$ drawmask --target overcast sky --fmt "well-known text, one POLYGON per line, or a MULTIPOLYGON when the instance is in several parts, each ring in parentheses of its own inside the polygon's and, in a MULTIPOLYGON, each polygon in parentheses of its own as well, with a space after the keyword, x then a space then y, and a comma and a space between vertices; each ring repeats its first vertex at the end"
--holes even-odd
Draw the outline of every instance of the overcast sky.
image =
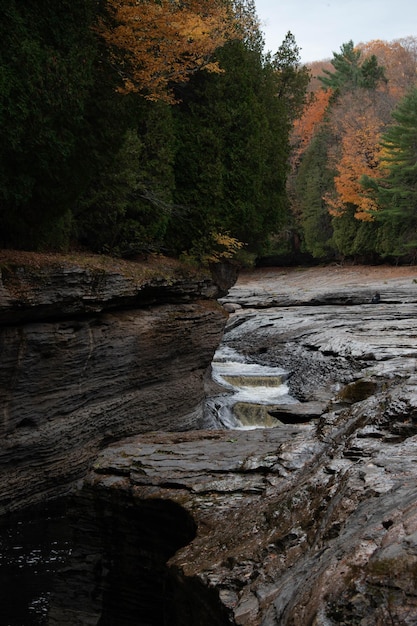
POLYGON ((333 57, 333 52, 339 52, 342 44, 352 40, 356 44, 377 39, 388 41, 411 35, 417 37, 417 0, 255 0, 257 13, 261 21, 266 44, 266 51, 276 52, 288 31, 293 34, 299 48, 302 62, 309 62, 333 57))

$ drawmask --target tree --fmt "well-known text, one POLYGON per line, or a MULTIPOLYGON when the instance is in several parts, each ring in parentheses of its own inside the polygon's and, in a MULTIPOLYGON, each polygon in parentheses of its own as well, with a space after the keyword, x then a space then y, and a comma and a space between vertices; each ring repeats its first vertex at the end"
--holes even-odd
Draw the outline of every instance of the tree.
POLYGON ((373 260, 375 256, 376 241, 378 236, 378 230, 376 222, 364 221, 358 221, 355 215, 355 209, 354 205, 347 205, 343 214, 332 219, 333 237, 332 243, 339 257, 345 258, 348 257, 360 260, 361 262, 373 260))
POLYGON ((334 180, 334 193, 326 193, 326 199, 331 215, 339 217, 346 211, 348 206, 352 209, 357 220, 372 221, 373 217, 372 213, 377 207, 376 202, 360 183, 362 176, 376 174, 380 156, 380 148, 379 143, 383 121, 378 115, 376 98, 371 98, 367 90, 362 89, 344 95, 339 101, 332 120, 334 128, 338 119, 336 130, 340 135, 339 145, 334 160, 334 166, 336 173, 334 180))
POLYGON ((392 249, 398 254, 417 248, 417 97, 417 87, 413 87, 409 93, 403 98, 392 115, 394 122, 383 135, 381 142, 382 149, 381 168, 382 172, 379 178, 367 176, 362 179, 364 187, 372 192, 376 201, 380 208, 375 213, 375 218, 383 223, 389 223, 396 241, 391 240, 392 249))
POLYGON ((277 73, 272 64, 265 61, 254 37, 246 41, 232 41, 217 51, 216 58, 225 70, 223 74, 214 75, 201 72, 192 77, 188 84, 177 90, 179 102, 174 111, 179 140, 175 166, 176 178, 175 203, 178 208, 170 227, 173 245, 180 250, 200 249, 200 242, 211 232, 224 232, 246 244, 249 250, 259 253, 271 234, 277 230, 287 210, 285 186, 289 149, 289 125, 286 103, 277 97, 277 73))
POLYGON ((295 182, 295 199, 297 210, 297 220, 302 230, 305 249, 315 258, 324 259, 334 256, 332 245, 332 220, 325 201, 325 194, 333 188, 334 171, 329 167, 328 154, 329 145, 332 139, 328 123, 323 123, 309 145, 302 159, 295 182))
POLYGON ((112 75, 101 53, 99 41, 92 28, 97 19, 98 3, 94 0, 28 0, 24 3, 14 0, 0 4, 0 213, 2 226, 0 236, 1 245, 26 247, 67 245, 71 231, 72 209, 117 142, 120 127, 123 123, 123 112, 116 104, 112 75))
MULTIPOLYGON (((387 81, 384 85, 384 89, 390 94, 391 98, 397 101, 403 97, 408 90, 410 86, 414 84, 416 78, 417 60, 415 49, 417 49, 417 39, 410 37, 406 39, 395 40, 391 42, 379 40, 373 40, 365 44, 360 44, 360 50, 365 58, 373 55, 378 59, 378 63, 383 66, 387 81)), ((391 111, 395 105, 391 104, 391 111)))
POLYGON ((95 179, 78 204, 76 219, 77 223, 78 239, 82 244, 97 252, 108 253, 119 256, 128 256, 153 250, 158 250, 162 247, 168 222, 172 211, 174 145, 175 141, 171 107, 164 103, 155 103, 136 98, 132 113, 131 127, 125 132, 122 145, 95 179))
POLYGON ((273 57, 272 66, 276 73, 277 91, 277 97, 286 104, 289 120, 293 121, 299 117, 306 102, 306 93, 310 78, 310 73, 307 66, 302 66, 300 62, 300 51, 292 33, 288 32, 283 42, 273 57))
POLYGON ((124 93, 138 92, 151 100, 159 100, 172 101, 172 84, 185 82, 196 71, 203 68, 213 71, 221 71, 217 63, 213 62, 212 57, 214 51, 232 37, 238 37, 235 19, 231 3, 226 0, 160 0, 156 2, 152 0, 106 0, 111 16, 107 19, 102 19, 98 31, 111 49, 114 63, 122 77, 123 85, 120 89, 124 93))
POLYGON ((383 67, 379 66, 377 59, 374 54, 364 59, 360 50, 354 46, 353 40, 340 46, 341 53, 333 53, 333 59, 331 62, 335 71, 323 70, 323 76, 318 77, 324 87, 332 89, 336 91, 347 90, 358 88, 375 89, 378 84, 382 81, 386 81, 385 75, 383 67))
POLYGON ((303 109, 301 116, 294 120, 291 136, 292 154, 291 156, 293 168, 297 168, 301 161, 303 155, 310 144, 324 118, 326 112, 329 106, 330 100, 332 96, 332 89, 324 90, 320 90, 312 94, 303 109))

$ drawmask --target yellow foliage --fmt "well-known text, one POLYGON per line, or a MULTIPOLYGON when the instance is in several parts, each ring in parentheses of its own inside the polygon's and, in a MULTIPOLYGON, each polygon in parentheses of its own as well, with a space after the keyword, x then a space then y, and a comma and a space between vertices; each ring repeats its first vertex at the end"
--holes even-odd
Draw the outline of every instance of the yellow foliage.
POLYGON ((195 243, 189 253, 184 253, 181 258, 186 261, 205 266, 218 263, 228 259, 232 259, 245 244, 227 233, 213 231, 195 243))
POLYGON ((218 262, 225 259, 229 259, 234 257, 238 251, 245 245, 237 239, 225 233, 212 233, 213 242, 215 247, 207 257, 208 262, 218 262))
POLYGON ((122 77, 123 81, 122 93, 139 92, 150 100, 173 101, 172 84, 185 82, 192 73, 202 68, 217 72, 221 71, 217 64, 212 61, 211 57, 215 50, 223 45, 229 39, 236 36, 236 21, 231 9, 231 4, 224 0, 185 0, 181 2, 169 0, 107 0, 113 22, 101 20, 98 31, 110 48, 112 60, 122 77))

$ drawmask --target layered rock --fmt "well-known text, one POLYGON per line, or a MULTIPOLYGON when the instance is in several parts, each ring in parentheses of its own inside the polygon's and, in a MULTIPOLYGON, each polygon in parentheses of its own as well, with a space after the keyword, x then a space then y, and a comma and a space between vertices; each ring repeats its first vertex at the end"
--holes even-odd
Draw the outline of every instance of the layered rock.
POLYGON ((283 423, 275 428, 250 430, 186 430, 202 425, 195 410, 202 396, 203 365, 220 336, 225 317, 210 300, 185 301, 144 308, 137 299, 133 310, 113 311, 114 299, 109 297, 110 309, 81 315, 76 321, 82 329, 65 336, 67 319, 29 323, 24 315, 13 359, 4 357, 19 375, 8 379, 14 394, 3 393, 12 418, 2 454, 10 465, 3 491, 12 500, 12 489, 28 503, 24 480, 44 497, 53 493, 54 479, 62 494, 91 467, 67 511, 72 544, 71 555, 50 599, 49 624, 101 624, 169 626, 260 626, 416 624, 417 620, 417 500, 415 452, 417 441, 416 313, 417 289, 413 268, 394 269, 389 275, 378 270, 316 268, 306 271, 271 270, 242 278, 222 302, 233 310, 222 341, 257 363, 277 365, 289 371, 288 386, 299 403, 273 406, 269 415, 283 423), (35 330, 44 324, 61 340, 46 351, 53 363, 44 392, 34 378, 25 378, 20 363, 33 372, 43 367, 35 330), (83 345, 82 359, 71 358, 67 376, 69 399, 52 373, 71 354, 77 354, 83 345), (49 420, 43 421, 43 411, 23 414, 23 398, 28 393, 40 398, 49 420), (111 391, 105 363, 112 359, 119 383, 111 391), (74 411, 58 413, 58 404, 69 408, 74 401, 74 411), (381 294, 379 304, 371 304, 375 291, 381 294), (76 335, 73 351, 64 349, 76 335), (194 370, 196 351, 203 356, 194 370), (112 358, 110 345, 120 345, 112 358), (13 413, 13 397, 21 400, 13 413))
MULTIPOLYGON (((315 295, 310 273, 294 274, 295 281, 305 280, 309 286, 308 306, 300 307, 296 286, 285 289, 269 275, 267 289, 283 290, 287 304, 296 296, 295 306, 282 306, 265 310, 257 280, 243 282, 244 297, 239 299, 239 282, 225 301, 242 306, 229 321, 223 341, 257 362, 282 365, 292 371, 288 384, 304 409, 296 409, 297 419, 304 416, 304 423, 286 424, 271 429, 145 434, 111 445, 99 455, 80 495, 82 562, 106 564, 95 578, 85 570, 84 588, 94 579, 96 604, 86 601, 82 609, 93 623, 110 623, 114 599, 109 581, 114 579, 111 562, 117 572, 132 572, 128 553, 148 564, 129 587, 133 612, 119 623, 221 626, 228 624, 258 626, 358 624, 368 626, 391 623, 411 625, 417 623, 417 499, 415 454, 417 434, 415 283, 411 269, 396 289, 395 278, 374 278, 371 284, 355 285, 356 303, 346 306, 347 297, 352 298, 352 284, 341 300, 321 287, 315 295), (151 539, 145 534, 134 546, 103 525, 103 519, 122 516, 121 527, 135 510, 151 521, 157 533, 151 539), (158 589, 170 590, 157 615, 148 610, 146 585, 141 584, 151 573, 158 589), (381 291, 381 303, 373 306, 370 301, 376 287, 381 291), (162 557, 157 548, 159 541, 170 546, 162 557), (158 506, 157 522, 145 509, 158 506), (258 298, 262 311, 250 309, 258 298), (160 555, 152 565, 150 556, 154 551, 160 555), (117 555, 111 547, 117 541, 117 555), (244 304, 250 292, 250 304, 244 304)), ((77 623, 69 598, 79 582, 70 575, 65 578, 66 588, 54 599, 52 616, 65 616, 69 624, 77 623)), ((77 556, 69 570, 80 572, 77 556)), ((279 417, 287 416, 291 410, 286 404, 279 417)), ((272 416, 280 409, 274 405, 272 416)))
POLYGON ((19 255, 19 259, 3 262, 0 289, 0 344, 1 348, 0 376, 1 432, 0 461, 3 467, 0 483, 0 514, 67 493, 85 473, 100 448, 107 443, 133 434, 153 430, 193 430, 201 424, 205 374, 223 331, 226 315, 214 298, 224 293, 207 274, 187 271, 172 262, 148 264, 121 262, 103 266, 100 259, 82 264, 66 257, 42 258, 38 264, 31 255, 19 255))
MULTIPOLYGON (((414 624, 417 618, 416 566, 417 490, 415 483, 415 448, 417 440, 417 403, 412 380, 407 385, 360 403, 354 409, 325 415, 319 423, 249 431, 146 435, 112 446, 101 454, 86 485, 85 497, 100 502, 100 510, 139 511, 148 503, 176 503, 195 522, 194 538, 168 561, 168 568, 158 579, 169 581, 172 596, 169 604, 173 624, 234 624, 245 625, 312 624, 382 624, 393 618, 397 623, 414 624)), ((153 547, 185 524, 174 518, 161 505, 158 518, 159 539, 154 539, 153 547)), ((121 570, 127 567, 113 552, 114 536, 100 545, 106 563, 112 554, 121 570)), ((131 602, 141 607, 146 599, 137 583, 131 602)), ((141 612, 136 613, 137 623, 160 624, 164 620, 141 621, 141 612)), ((96 531, 102 527, 101 516, 95 517, 96 531)), ((106 591, 105 576, 96 585, 106 591)), ((103 537, 103 531, 92 534, 103 537)))

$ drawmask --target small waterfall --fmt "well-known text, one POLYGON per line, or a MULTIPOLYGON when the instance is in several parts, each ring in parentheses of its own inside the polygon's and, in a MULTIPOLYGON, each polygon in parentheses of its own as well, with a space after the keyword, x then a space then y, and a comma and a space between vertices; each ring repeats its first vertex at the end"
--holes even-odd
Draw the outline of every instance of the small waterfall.
POLYGON ((227 346, 221 345, 215 353, 212 363, 212 379, 219 385, 225 389, 224 393, 207 398, 205 412, 219 428, 241 429, 268 428, 281 425, 280 421, 269 414, 269 410, 283 404, 289 404, 297 402, 289 395, 286 381, 289 373, 281 368, 248 362, 244 355, 227 346))

